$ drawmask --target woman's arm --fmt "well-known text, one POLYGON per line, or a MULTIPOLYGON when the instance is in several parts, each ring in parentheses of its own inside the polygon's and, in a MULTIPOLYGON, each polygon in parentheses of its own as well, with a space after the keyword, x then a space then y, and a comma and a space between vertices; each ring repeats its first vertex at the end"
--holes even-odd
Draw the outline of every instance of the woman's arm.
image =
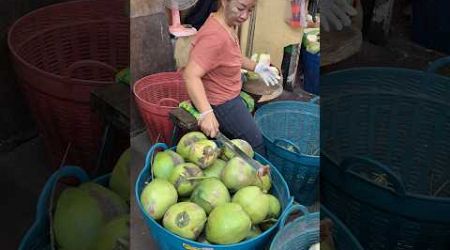
POLYGON ((242 63, 242 68, 250 71, 254 71, 257 64, 257 63, 244 56, 241 58, 243 58, 242 63))
POLYGON ((219 130, 219 124, 213 112, 212 113, 212 108, 208 101, 201 77, 206 73, 204 69, 198 65, 195 61, 191 60, 190 59, 184 70, 183 75, 186 84, 186 88, 189 96, 194 105, 199 112, 205 114, 199 121, 199 126, 202 131, 208 136, 214 138, 219 130))

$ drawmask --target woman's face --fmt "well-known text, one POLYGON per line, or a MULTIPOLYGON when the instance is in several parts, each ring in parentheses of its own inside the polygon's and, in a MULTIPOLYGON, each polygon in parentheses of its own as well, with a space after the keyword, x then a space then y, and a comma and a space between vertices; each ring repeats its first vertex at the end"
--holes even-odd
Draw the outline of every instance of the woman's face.
POLYGON ((237 26, 241 24, 247 20, 251 14, 256 4, 256 0, 222 0, 222 3, 224 7, 225 18, 228 25, 233 26, 237 26))

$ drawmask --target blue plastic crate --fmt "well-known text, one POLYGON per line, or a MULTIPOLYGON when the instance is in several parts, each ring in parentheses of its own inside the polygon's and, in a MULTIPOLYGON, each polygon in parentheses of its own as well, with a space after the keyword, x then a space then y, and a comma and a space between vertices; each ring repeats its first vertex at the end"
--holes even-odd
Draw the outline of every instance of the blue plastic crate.
POLYGON ((264 105, 255 112, 255 120, 263 135, 266 147, 266 151, 267 157, 281 173, 288 184, 292 194, 298 203, 308 206, 312 204, 316 199, 316 190, 320 164, 320 159, 319 155, 320 147, 320 120, 319 105, 313 103, 309 103, 297 101, 277 101, 264 105))

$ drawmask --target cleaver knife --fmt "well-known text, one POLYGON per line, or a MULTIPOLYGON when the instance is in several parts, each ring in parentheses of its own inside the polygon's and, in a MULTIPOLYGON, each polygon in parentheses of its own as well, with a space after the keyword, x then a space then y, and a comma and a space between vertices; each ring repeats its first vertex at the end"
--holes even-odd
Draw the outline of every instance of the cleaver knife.
POLYGON ((263 165, 250 157, 238 147, 234 144, 232 143, 230 139, 229 139, 219 131, 215 138, 215 139, 228 148, 237 156, 241 157, 244 161, 251 165, 255 170, 256 168, 259 177, 265 176, 265 175, 269 174, 270 177, 270 167, 267 165, 263 165))

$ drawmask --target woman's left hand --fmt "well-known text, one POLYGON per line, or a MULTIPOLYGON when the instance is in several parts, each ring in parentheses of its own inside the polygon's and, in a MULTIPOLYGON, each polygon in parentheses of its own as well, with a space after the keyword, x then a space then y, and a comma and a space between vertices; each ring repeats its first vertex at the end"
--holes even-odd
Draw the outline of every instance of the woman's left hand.
POLYGON ((259 74, 259 75, 266 84, 268 86, 273 86, 277 84, 281 78, 279 75, 277 75, 275 71, 271 69, 270 65, 263 63, 258 63, 255 68, 255 72, 259 74))

